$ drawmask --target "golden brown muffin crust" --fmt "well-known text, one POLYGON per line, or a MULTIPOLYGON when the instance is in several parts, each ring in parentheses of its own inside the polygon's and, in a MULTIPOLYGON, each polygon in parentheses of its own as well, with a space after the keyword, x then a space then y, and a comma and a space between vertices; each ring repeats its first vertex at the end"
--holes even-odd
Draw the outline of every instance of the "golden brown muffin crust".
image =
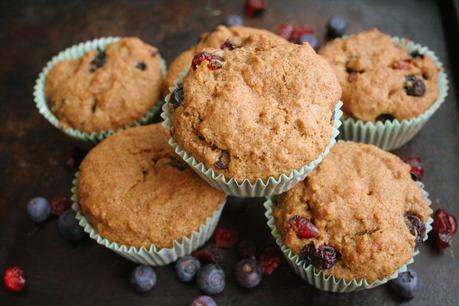
POLYGON ((308 176, 306 180, 278 198, 273 210, 273 215, 284 242, 294 253, 299 254, 303 247, 311 242, 317 247, 324 244, 334 247, 342 256, 333 267, 325 272, 338 278, 347 280, 364 278, 370 282, 390 276, 413 256, 415 245, 415 236, 411 234, 405 217, 406 213, 414 213, 425 223, 429 218, 431 211, 421 189, 410 177, 410 167, 397 157, 374 146, 349 142, 338 142, 320 165, 308 176), (308 219, 320 230, 317 237, 301 240, 289 226, 289 219, 296 215, 308 219))
POLYGON ((223 58, 221 69, 209 70, 206 61, 195 70, 191 69, 184 80, 184 100, 178 108, 171 107, 172 126, 171 131, 179 146, 209 167, 229 178, 254 180, 288 173, 316 159, 330 142, 333 123, 330 118, 341 93, 338 81, 326 61, 316 54, 308 44, 300 45, 287 43, 279 45, 262 36, 249 36, 240 47, 233 50, 204 49, 223 58), (225 167, 216 166, 217 161, 222 161, 225 167))
POLYGON ((104 53, 93 51, 86 53, 81 59, 63 60, 57 63, 50 71, 46 80, 46 97, 52 111, 64 127, 70 127, 87 132, 97 132, 119 128, 132 123, 147 113, 159 100, 163 83, 163 76, 156 48, 146 44, 137 38, 125 38, 108 45, 104 53))
POLYGON ((436 101, 438 94, 438 77, 439 71, 430 57, 426 55, 419 57, 412 57, 408 52, 405 47, 396 45, 389 36, 376 29, 372 29, 346 38, 331 41, 319 51, 319 54, 326 58, 335 71, 343 90, 342 99, 345 111, 353 117, 366 121, 375 121, 379 115, 390 115, 398 119, 407 119, 415 117, 423 113, 436 101), (412 75, 421 80, 425 85, 425 94, 421 96, 408 95, 405 90, 406 77, 412 75))
POLYGON ((170 64, 166 83, 167 94, 170 87, 174 85, 174 82, 178 79, 180 72, 190 67, 194 55, 206 48, 219 48, 227 39, 236 44, 239 44, 250 35, 262 35, 277 43, 286 43, 287 41, 283 38, 271 32, 266 30, 242 26, 228 27, 221 25, 211 32, 201 34, 198 44, 183 52, 170 64))
POLYGON ((132 128, 115 134, 102 142, 89 152, 81 164, 77 188, 80 208, 91 224, 102 237, 128 246, 147 247, 153 244, 159 248, 172 247, 172 241, 188 236, 209 218, 225 198, 224 194, 212 188, 202 180, 174 154, 167 142, 167 131, 159 124, 132 128))

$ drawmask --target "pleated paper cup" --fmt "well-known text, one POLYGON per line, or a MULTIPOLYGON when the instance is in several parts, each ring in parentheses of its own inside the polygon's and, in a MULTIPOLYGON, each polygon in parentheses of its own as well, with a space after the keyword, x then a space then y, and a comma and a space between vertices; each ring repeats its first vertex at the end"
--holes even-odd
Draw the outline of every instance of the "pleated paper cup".
MULTIPOLYGON (((259 197, 276 195, 285 192, 304 179, 323 159, 328 153, 331 148, 336 142, 336 138, 339 133, 339 127, 341 124, 340 118, 342 115, 341 107, 343 102, 338 101, 335 107, 333 120, 334 124, 331 138, 329 143, 321 154, 314 160, 310 163, 292 171, 286 174, 282 174, 278 177, 270 177, 266 179, 258 179, 252 182, 246 179, 241 181, 232 178, 228 178, 221 174, 217 174, 212 168, 208 168, 201 162, 197 160, 189 153, 182 149, 172 137, 169 139, 169 143, 174 149, 175 153, 181 157, 199 176, 213 187, 224 192, 228 195, 240 197, 259 197)), ((171 94, 182 81, 187 71, 183 71, 174 86, 170 88, 170 93, 166 97, 162 110, 163 126, 169 130, 171 129, 171 124, 169 108, 169 101, 171 94)))
POLYGON ((402 120, 394 119, 383 122, 379 121, 373 122, 367 122, 353 118, 344 119, 340 131, 340 138, 346 140, 376 145, 381 148, 388 151, 397 149, 411 140, 422 128, 430 118, 439 108, 446 98, 448 90, 448 81, 446 73, 443 70, 443 66, 436 55, 432 51, 427 48, 408 40, 396 37, 393 37, 393 41, 398 45, 403 46, 410 52, 419 51, 419 53, 428 55, 434 62, 437 67, 440 71, 438 78, 438 96, 436 101, 425 112, 418 116, 410 119, 402 120))
POLYGON ((221 213, 225 205, 225 202, 221 203, 211 216, 207 218, 205 222, 188 236, 183 237, 179 240, 174 240, 172 248, 158 248, 154 245, 147 247, 137 247, 120 244, 109 240, 103 237, 93 228, 88 219, 82 214, 78 203, 77 182, 79 173, 77 171, 71 191, 72 195, 71 199, 73 203, 72 209, 76 211, 76 219, 87 234, 99 244, 109 249, 127 259, 136 263, 153 266, 160 266, 175 262, 178 258, 189 255, 207 242, 211 237, 219 221, 221 213))
MULTIPOLYGON (((293 271, 305 281, 320 290, 332 292, 343 293, 373 288, 381 285, 389 281, 389 280, 397 278, 399 274, 406 271, 408 265, 414 263, 414 258, 419 252, 419 250, 415 249, 413 256, 408 262, 397 270, 391 275, 383 279, 372 282, 371 283, 364 279, 347 280, 336 278, 332 275, 328 275, 322 270, 317 269, 312 265, 307 263, 303 260, 283 243, 282 237, 278 231, 276 225, 275 220, 272 214, 273 204, 272 198, 267 198, 264 204, 266 210, 265 215, 268 221, 267 223, 276 242, 293 271)), ((426 223, 426 232, 422 241, 426 241, 428 237, 428 233, 431 231, 433 219, 430 217, 426 223)), ((424 184, 417 182, 420 187, 422 188, 424 196, 429 206, 431 205, 429 195, 424 189, 424 184)))
MULTIPOLYGON (((67 136, 80 148, 87 150, 117 131, 133 126, 144 125, 152 122, 153 117, 160 110, 162 103, 162 99, 158 100, 150 110, 140 118, 129 124, 117 129, 98 132, 85 132, 69 127, 65 127, 61 125, 58 118, 54 115, 47 102, 45 94, 46 79, 47 75, 54 65, 63 60, 80 58, 88 52, 98 50, 105 50, 108 45, 121 39, 119 37, 105 37, 81 43, 68 48, 64 50, 50 60, 39 75, 34 87, 34 101, 39 111, 51 124, 62 132, 67 136)), ((167 70, 165 62, 158 52, 158 56, 164 78, 166 78, 167 70)))

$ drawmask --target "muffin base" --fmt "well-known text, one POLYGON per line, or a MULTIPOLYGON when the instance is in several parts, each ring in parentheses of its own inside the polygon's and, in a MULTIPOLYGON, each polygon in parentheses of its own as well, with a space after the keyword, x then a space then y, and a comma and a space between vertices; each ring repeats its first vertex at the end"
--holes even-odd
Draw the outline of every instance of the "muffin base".
MULTIPOLYGON (((117 131, 125 129, 129 127, 148 124, 152 122, 154 116, 160 110, 163 100, 159 99, 153 107, 144 115, 130 124, 124 126, 113 130, 108 130, 100 132, 86 132, 76 129, 62 126, 57 118, 52 112, 47 102, 45 94, 46 76, 55 64, 62 60, 81 58, 85 53, 99 49, 103 50, 110 44, 119 40, 121 37, 105 37, 81 43, 68 48, 62 51, 51 59, 39 75, 34 87, 34 101, 38 110, 47 120, 51 124, 62 132, 76 144, 80 149, 88 150, 101 141, 117 131)), ((159 59, 163 76, 165 79, 167 74, 167 69, 165 61, 158 52, 157 56, 159 59)))
MULTIPOLYGON (((419 249, 415 249, 413 256, 408 262, 398 269, 391 275, 383 279, 369 283, 366 279, 359 279, 347 280, 336 278, 332 275, 328 275, 321 270, 317 269, 310 264, 307 264, 295 254, 283 243, 282 238, 276 227, 275 221, 272 214, 273 202, 271 198, 267 198, 263 205, 266 208, 265 215, 267 219, 267 223, 271 233, 293 271, 304 280, 311 285, 320 290, 341 293, 346 293, 360 290, 369 289, 382 285, 392 279, 397 278, 398 274, 406 271, 408 265, 414 263, 414 257, 419 253, 419 249)), ((433 220, 430 216, 426 224, 426 232, 422 241, 426 241, 428 237, 428 233, 432 230, 432 224, 433 220)), ((431 205, 428 192, 424 190, 424 185, 420 182, 416 182, 422 189, 423 193, 428 205, 431 205)))
POLYGON ((188 255, 206 243, 211 237, 219 221, 225 202, 221 203, 211 216, 207 218, 205 223, 201 224, 199 228, 191 233, 191 235, 183 237, 178 240, 174 240, 172 248, 158 248, 154 245, 147 247, 139 247, 129 246, 111 241, 98 234, 98 233, 80 211, 77 193, 77 183, 79 172, 77 172, 73 181, 71 191, 72 208, 76 213, 76 219, 87 234, 99 244, 109 249, 127 259, 136 263, 153 266, 159 266, 166 265, 177 260, 179 258, 188 255))
MULTIPOLYGON (((340 131, 340 139, 370 144, 375 145, 385 150, 394 150, 402 146, 411 140, 422 128, 430 118, 438 109, 444 101, 447 95, 448 89, 448 81, 446 73, 440 71, 438 79, 438 96, 436 101, 425 112, 418 116, 407 120, 400 120, 396 119, 383 122, 367 122, 353 118, 344 119, 340 131)), ((434 52, 425 47, 408 40, 397 37, 392 37, 393 41, 398 45, 405 46, 409 52, 416 50, 431 57, 437 67, 442 70, 443 66, 434 52)))

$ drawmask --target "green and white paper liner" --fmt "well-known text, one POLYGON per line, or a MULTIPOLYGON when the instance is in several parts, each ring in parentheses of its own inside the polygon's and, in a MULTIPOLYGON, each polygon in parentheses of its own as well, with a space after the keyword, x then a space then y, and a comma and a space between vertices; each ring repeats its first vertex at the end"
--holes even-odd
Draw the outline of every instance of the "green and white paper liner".
POLYGON ((219 221, 221 213, 225 205, 225 202, 221 203, 211 216, 206 219, 206 222, 200 225, 199 229, 193 231, 191 235, 184 237, 179 240, 174 240, 172 248, 162 248, 158 249, 153 244, 149 248, 145 247, 139 248, 116 243, 109 240, 99 235, 89 222, 80 211, 78 203, 77 188, 77 181, 79 172, 77 172, 73 181, 71 191, 72 195, 71 199, 73 203, 72 209, 76 211, 76 219, 87 234, 99 244, 102 245, 129 260, 141 264, 155 266, 161 266, 174 262, 179 258, 190 254, 197 249, 205 244, 211 237, 219 221))
MULTIPOLYGON (((162 103, 161 99, 143 116, 132 123, 117 129, 91 133, 82 131, 72 128, 63 126, 59 123, 59 119, 53 114, 47 102, 45 92, 46 79, 47 75, 54 65, 60 61, 68 59, 74 59, 79 58, 88 52, 93 51, 98 49, 103 50, 110 44, 119 40, 121 37, 105 37, 81 43, 68 48, 64 50, 50 60, 40 74, 34 86, 34 101, 40 113, 55 127, 64 133, 76 143, 80 147, 84 149, 89 149, 102 140, 106 138, 115 132, 133 126, 150 124, 155 114, 160 110, 162 103)), ((166 78, 167 70, 166 64, 162 57, 157 53, 164 78, 166 78)))
MULTIPOLYGON (((199 176, 213 187, 224 192, 228 195, 240 197, 257 197, 270 196, 282 193, 290 189, 299 182, 303 180, 323 159, 328 153, 331 148, 336 142, 336 138, 339 133, 339 127, 341 124, 340 118, 342 114, 341 107, 343 103, 339 100, 335 107, 334 116, 334 123, 331 140, 320 156, 308 164, 287 174, 283 174, 278 177, 270 177, 266 180, 258 179, 254 182, 250 182, 249 180, 237 181, 233 178, 227 178, 222 174, 217 174, 212 168, 208 168, 201 162, 195 159, 192 155, 180 148, 176 141, 171 137, 168 142, 173 147, 175 151, 199 176)), ((164 120, 162 125, 170 131, 171 125, 169 107, 169 100, 171 94, 186 74, 187 70, 184 70, 180 75, 174 86, 170 88, 170 93, 166 97, 162 109, 163 111, 161 116, 164 120)))
POLYGON ((412 139, 417 134, 430 118, 439 108, 446 98, 448 90, 448 81, 446 73, 442 70, 443 66, 436 55, 432 51, 427 48, 408 40, 393 36, 393 40, 396 44, 404 46, 410 53, 416 50, 423 54, 427 54, 434 62, 437 68, 441 69, 438 78, 438 96, 436 101, 422 114, 408 120, 388 120, 384 122, 379 121, 375 122, 367 122, 353 118, 344 119, 340 131, 340 138, 347 140, 375 145, 383 149, 388 151, 396 149, 402 146, 412 139))
MULTIPOLYGON (((406 264, 401 267, 390 276, 380 280, 370 283, 364 279, 357 279, 348 281, 343 279, 339 279, 327 274, 302 260, 295 254, 283 243, 282 238, 276 227, 275 221, 272 214, 273 202, 271 198, 267 198, 264 204, 265 210, 265 215, 268 221, 267 223, 275 240, 277 245, 279 246, 287 261, 295 273, 308 283, 320 290, 341 293, 346 293, 366 289, 370 289, 381 285, 392 279, 397 278, 398 274, 406 271, 408 265, 414 262, 414 258, 419 252, 419 250, 415 249, 413 256, 406 264)), ((422 241, 426 241, 428 237, 428 233, 431 231, 433 219, 430 217, 426 224, 426 232, 422 241)), ((431 203, 429 195, 424 189, 424 184, 417 182, 422 189, 423 193, 429 207, 431 203)))

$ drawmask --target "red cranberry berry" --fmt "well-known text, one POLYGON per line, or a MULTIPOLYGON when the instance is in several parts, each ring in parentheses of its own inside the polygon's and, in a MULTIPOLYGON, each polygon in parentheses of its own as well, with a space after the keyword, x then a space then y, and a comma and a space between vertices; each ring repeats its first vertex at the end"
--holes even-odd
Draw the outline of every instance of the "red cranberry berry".
POLYGON ((410 96, 419 97, 420 97, 424 96, 426 89, 425 85, 422 79, 415 77, 417 76, 411 75, 409 75, 405 77, 404 88, 406 94, 410 96))
POLYGON ((64 212, 71 208, 72 204, 72 202, 69 198, 61 196, 57 196, 59 197, 54 197, 50 199, 51 213, 51 214, 55 216, 59 216, 64 212))
POLYGON ((416 246, 418 246, 422 244, 426 232, 426 228, 424 223, 419 217, 412 213, 408 213, 404 216, 407 220, 407 224, 409 228, 411 233, 415 236, 415 240, 416 246))
POLYGON ((422 166, 422 160, 420 157, 416 156, 417 157, 410 157, 406 159, 404 159, 404 162, 410 165, 411 169, 410 168, 410 173, 413 180, 417 181, 422 180, 424 172, 424 170, 422 166))
POLYGON ((239 258, 251 258, 256 256, 256 246, 254 242, 250 240, 242 240, 237 243, 236 247, 236 251, 239 258))
POLYGON ((442 209, 437 209, 434 214, 433 230, 435 235, 437 244, 440 249, 443 249, 451 246, 453 238, 457 230, 457 219, 453 215, 442 209))
POLYGON ((208 62, 207 67, 207 68, 211 70, 215 70, 221 68, 222 64, 223 58, 217 55, 209 53, 209 52, 204 51, 195 55, 192 61, 192 65, 193 69, 196 69, 202 62, 206 61, 208 62))
POLYGON ((284 38, 284 39, 289 40, 291 36, 294 29, 294 26, 291 24, 281 24, 278 29, 278 35, 284 38))
POLYGON ((17 292, 15 293, 22 291, 25 286, 26 282, 25 277, 23 270, 19 267, 15 266, 7 268, 4 272, 3 278, 3 282, 6 289, 12 292, 17 292))
POLYGON ((234 245, 235 245, 238 240, 238 236, 236 231, 232 229, 219 227, 215 230, 214 237, 214 241, 217 247, 222 248, 230 248, 234 245))
POLYGON ((184 94, 183 87, 181 86, 179 87, 177 87, 171 94, 169 101, 169 103, 175 107, 176 107, 180 106, 184 98, 184 94))
POLYGON ((262 251, 260 255, 260 265, 262 269, 263 273, 263 274, 270 275, 277 269, 280 264, 280 256, 278 251, 275 247, 269 246, 262 251))
POLYGON ((221 265, 224 263, 226 255, 226 251, 223 249, 219 248, 214 244, 209 244, 193 252, 192 255, 202 261, 207 262, 215 263, 221 265))
POLYGON ((391 64, 391 68, 399 70, 407 70, 411 67, 410 66, 412 60, 410 59, 406 59, 404 60, 399 60, 395 61, 391 64))
POLYGON ((235 45, 228 40, 226 40, 222 45, 221 43, 220 49, 224 49, 233 50, 235 49, 235 45))
POLYGON ((313 28, 306 26, 296 26, 298 27, 294 27, 290 37, 290 41, 296 43, 300 41, 301 36, 305 35, 306 34, 314 34, 314 32, 315 32, 313 28))
POLYGON ((258 16, 262 14, 266 8, 266 2, 263 0, 246 0, 245 7, 245 14, 250 17, 258 16))
POLYGON ((300 216, 296 215, 292 217, 288 220, 289 229, 294 231, 296 233, 297 237, 302 239, 305 238, 311 238, 317 236, 319 232, 318 228, 310 221, 300 216))

